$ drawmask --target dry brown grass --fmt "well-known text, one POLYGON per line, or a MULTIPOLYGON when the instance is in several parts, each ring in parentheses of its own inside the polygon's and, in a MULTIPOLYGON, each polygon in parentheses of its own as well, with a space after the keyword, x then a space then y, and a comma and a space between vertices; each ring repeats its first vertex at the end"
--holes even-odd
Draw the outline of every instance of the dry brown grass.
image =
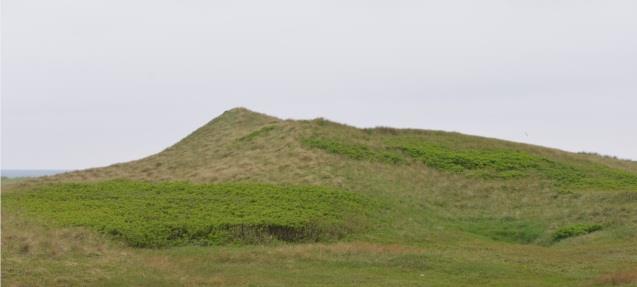
MULTIPOLYGON (((213 249, 196 248, 192 250, 186 248, 188 256, 177 252, 166 251, 160 254, 150 251, 145 251, 142 257, 143 264, 161 273, 170 273, 173 277, 177 278, 182 286, 250 286, 251 279, 246 276, 222 272, 221 266, 257 266, 284 265, 293 269, 296 264, 311 263, 326 264, 336 261, 342 262, 355 261, 370 262, 387 261, 402 255, 420 255, 425 253, 424 249, 415 247, 403 246, 396 244, 381 244, 365 242, 340 242, 336 243, 288 244, 277 246, 256 246, 247 248, 225 247, 213 249), (198 269, 208 269, 217 271, 201 274, 198 269)), ((250 274, 250 270, 245 270, 244 274, 250 274)))
POLYGON ((323 257, 358 256, 362 255, 377 256, 389 256, 409 254, 422 254, 426 251, 421 248, 412 247, 396 244, 382 244, 358 241, 360 242, 341 242, 329 244, 320 243, 314 244, 291 245, 273 248, 269 252, 272 256, 280 258, 293 258, 314 259, 323 257))
POLYGON ((241 109, 234 109, 199 129, 180 142, 158 154, 139 160, 118 164, 103 168, 91 169, 59 175, 49 180, 82 181, 122 178, 141 180, 188 180, 196 182, 250 181, 285 183, 316 184, 325 182, 330 173, 325 171, 325 167, 329 165, 322 153, 306 149, 299 141, 309 131, 300 126, 299 122, 282 120, 241 109), (275 127, 272 131, 249 140, 241 140, 248 135, 264 127, 275 127))
POLYGON ((3 211, 2 222, 2 280, 3 286, 49 286, 90 285, 94 282, 111 278, 117 273, 118 266, 123 266, 123 264, 131 254, 128 249, 120 248, 114 243, 93 232, 78 228, 56 228, 26 220, 16 214, 3 211), (56 266, 57 271, 51 270, 49 266, 56 266))
POLYGON ((25 220, 15 214, 3 212, 2 221, 3 228, 2 237, 2 241, 3 251, 21 254, 28 256, 40 256, 50 258, 56 258, 63 257, 72 253, 87 256, 100 256, 105 255, 109 242, 104 238, 94 233, 81 228, 51 228, 25 220))
POLYGON ((621 271, 620 271, 600 276, 595 282, 600 285, 609 286, 616 286, 633 284, 637 284, 637 268, 634 269, 621 271))

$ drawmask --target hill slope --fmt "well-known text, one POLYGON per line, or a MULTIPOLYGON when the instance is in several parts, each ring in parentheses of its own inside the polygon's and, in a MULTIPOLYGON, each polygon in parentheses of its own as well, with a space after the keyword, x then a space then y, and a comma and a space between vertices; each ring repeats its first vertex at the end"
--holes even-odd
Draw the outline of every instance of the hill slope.
MULTIPOLYGON (((386 128, 360 129, 320 119, 305 121, 282 120, 240 108, 228 111, 169 148, 155 155, 135 161, 54 176, 9 188, 10 193, 29 194, 33 200, 62 196, 54 190, 62 185, 70 195, 61 199, 80 213, 69 213, 65 208, 46 216, 58 216, 79 226, 77 214, 92 214, 86 203, 72 205, 73 201, 86 200, 88 195, 80 192, 87 188, 93 191, 89 206, 97 210, 113 210, 103 200, 111 198, 152 198, 153 192, 164 194, 148 186, 143 194, 125 184, 126 191, 100 189, 104 180, 163 181, 169 187, 176 181, 189 181, 224 189, 228 183, 244 186, 273 186, 272 190, 291 190, 286 186, 322 186, 340 196, 359 195, 372 202, 363 221, 366 227, 322 242, 326 245, 309 244, 257 247, 209 249, 205 247, 184 247, 176 250, 130 251, 138 262, 155 262, 150 258, 163 257, 167 261, 150 267, 150 272, 169 269, 175 277, 160 272, 153 280, 168 285, 265 285, 320 285, 419 286, 423 283, 439 286, 470 286, 481 285, 504 286, 560 286, 601 285, 619 280, 627 284, 637 284, 637 169, 636 163, 587 154, 575 154, 548 148, 441 131, 405 130, 386 128), (330 274, 332 281, 318 278, 311 274, 330 274), (80 189, 70 190, 62 182, 72 182, 80 189), (35 186, 34 193, 26 193, 31 186, 35 186)), ((33 264, 33 251, 22 252, 15 230, 38 230, 38 222, 9 221, 8 235, 3 234, 3 258, 14 264, 33 264)), ((30 218, 14 204, 7 214, 3 199, 3 218, 30 218)), ((188 223, 189 214, 151 231, 188 223)), ((186 191, 202 200, 221 200, 216 195, 186 191)), ((294 208, 267 203, 285 215, 297 212, 294 208)), ((331 205, 311 210, 328 215, 338 214, 331 205)), ((167 189, 168 198, 158 197, 158 202, 170 205, 175 199, 167 189)), ((179 204, 186 209, 205 210, 205 205, 179 204)), ((261 200, 276 202, 270 195, 257 191, 261 200)), ((88 223, 95 225, 112 217, 108 214, 88 223)), ((286 202, 302 207, 302 196, 286 202)), ((264 208, 244 196, 248 207, 264 208)), ((56 259, 46 258, 42 264, 57 264, 56 259)), ((199 223, 212 213, 206 212, 197 217, 199 223)), ((363 214, 361 205, 356 205, 355 213, 363 214)), ((134 218, 122 218, 122 222, 135 222, 134 218)))
POLYGON ((320 119, 305 121, 283 120, 241 108, 229 110, 176 144, 157 154, 140 160, 52 177, 61 181, 123 179, 159 181, 184 180, 209 183, 242 182, 330 186, 380 198, 395 208, 386 227, 379 227, 382 235, 406 231, 387 227, 412 216, 402 216, 406 212, 422 216, 425 221, 409 229, 416 230, 428 225, 437 217, 463 231, 512 242, 548 242, 554 232, 567 225, 580 223, 603 224, 617 227, 637 223, 637 210, 629 208, 634 203, 621 201, 622 197, 631 198, 637 189, 637 174, 634 163, 583 154, 575 154, 547 148, 449 132, 386 128, 360 129, 320 119), (593 205, 603 197, 611 197, 616 204, 605 206, 593 205), (573 205, 575 199, 581 206, 573 205))
POLYGON ((63 175, 60 179, 85 179, 128 178, 154 180, 183 179, 205 182, 252 179, 280 181, 279 176, 288 176, 292 173, 297 173, 294 182, 313 182, 323 184, 326 177, 334 174, 325 174, 319 179, 315 178, 323 167, 339 165, 335 161, 353 161, 392 164, 397 167, 416 166, 424 170, 434 170, 449 174, 460 174, 474 178, 511 179, 532 177, 576 189, 633 190, 637 188, 636 163, 582 154, 574 154, 546 148, 448 132, 416 130, 403 130, 387 128, 359 129, 323 120, 303 121, 282 120, 240 108, 226 112, 179 142, 158 154, 136 161, 63 175), (341 156, 336 158, 325 152, 341 156))

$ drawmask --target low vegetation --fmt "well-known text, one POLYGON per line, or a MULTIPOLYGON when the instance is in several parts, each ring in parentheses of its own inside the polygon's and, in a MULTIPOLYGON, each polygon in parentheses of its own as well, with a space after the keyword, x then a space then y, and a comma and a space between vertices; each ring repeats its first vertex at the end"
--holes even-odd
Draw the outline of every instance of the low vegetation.
POLYGON ((363 215, 369 212, 370 207, 362 197, 352 193, 317 187, 295 187, 252 184, 236 184, 198 185, 186 183, 148 183, 128 181, 110 181, 94 183, 72 183, 50 184, 34 187, 29 191, 3 196, 5 208, 19 208, 32 215, 65 226, 84 226, 115 237, 137 247, 160 247, 189 244, 200 245, 215 245, 233 242, 262 243, 274 240, 285 241, 316 241, 338 238, 363 224, 363 215))
POLYGON ((555 232, 553 236, 553 240, 556 241, 562 240, 567 238, 579 236, 588 234, 602 229, 602 226, 598 224, 576 224, 561 228, 555 232))
POLYGON ((396 164, 405 162, 405 158, 400 154, 395 151, 389 150, 382 150, 374 149, 362 144, 348 143, 335 140, 320 138, 312 138, 304 140, 304 143, 310 147, 322 149, 332 153, 343 155, 352 159, 359 160, 367 160, 384 162, 396 164))

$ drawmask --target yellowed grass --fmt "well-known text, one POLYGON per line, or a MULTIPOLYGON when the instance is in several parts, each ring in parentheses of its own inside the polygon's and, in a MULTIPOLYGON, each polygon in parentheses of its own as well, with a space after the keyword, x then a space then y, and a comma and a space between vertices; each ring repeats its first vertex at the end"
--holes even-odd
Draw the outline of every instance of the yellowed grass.
POLYGON ((2 284, 8 286, 63 286, 67 284, 76 285, 72 282, 89 282, 106 278, 112 276, 113 266, 118 264, 129 255, 129 251, 115 248, 112 243, 96 233, 79 228, 53 228, 26 220, 16 214, 6 213, 3 209, 2 224, 2 284), (52 262, 65 272, 56 272, 48 268, 52 262))
POLYGON ((599 277, 596 281, 597 284, 615 286, 625 285, 632 284, 637 284, 637 268, 634 269, 615 272, 608 274, 603 275, 599 277))

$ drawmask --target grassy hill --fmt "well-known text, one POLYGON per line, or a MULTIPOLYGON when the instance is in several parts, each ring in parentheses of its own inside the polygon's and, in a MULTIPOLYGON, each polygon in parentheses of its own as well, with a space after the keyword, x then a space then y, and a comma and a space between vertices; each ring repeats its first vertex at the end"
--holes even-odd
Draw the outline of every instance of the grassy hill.
POLYGON ((135 161, 27 181, 3 182, 2 215, 2 283, 8 286, 36 285, 237 286, 599 286, 609 285, 637 286, 637 163, 591 154, 575 154, 549 148, 447 132, 385 128, 359 129, 321 119, 304 121, 282 120, 240 108, 230 110, 158 154, 135 161))

